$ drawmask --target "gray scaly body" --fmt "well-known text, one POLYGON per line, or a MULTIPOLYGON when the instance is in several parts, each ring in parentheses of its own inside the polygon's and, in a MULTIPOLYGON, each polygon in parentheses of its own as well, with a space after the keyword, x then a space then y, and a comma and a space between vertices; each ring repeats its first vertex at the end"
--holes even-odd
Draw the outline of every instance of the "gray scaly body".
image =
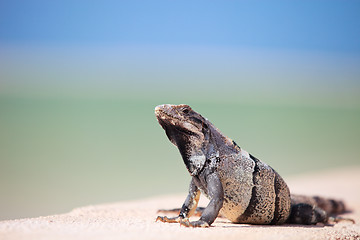
POLYGON ((166 104, 155 107, 155 111, 158 121, 165 131, 170 141, 178 147, 184 162, 192 178, 189 189, 189 194, 181 208, 179 216, 174 218, 160 217, 156 219, 165 222, 179 222, 183 225, 190 227, 207 227, 211 225, 219 214, 236 223, 265 224, 280 224, 284 223, 313 224, 320 222, 327 222, 329 214, 342 212, 346 209, 341 201, 330 200, 318 197, 310 197, 291 195, 288 187, 285 182, 276 171, 266 164, 239 147, 235 142, 222 134, 213 124, 186 105, 172 105, 166 104), (201 192, 211 200, 198 221, 189 222, 188 218, 195 212, 201 192))

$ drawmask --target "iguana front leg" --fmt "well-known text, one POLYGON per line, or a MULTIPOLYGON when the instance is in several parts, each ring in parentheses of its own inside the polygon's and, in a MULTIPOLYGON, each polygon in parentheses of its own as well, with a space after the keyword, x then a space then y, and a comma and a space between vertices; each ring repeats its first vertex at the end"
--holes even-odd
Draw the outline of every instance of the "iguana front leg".
POLYGON ((169 218, 165 216, 158 216, 156 220, 157 221, 159 221, 171 223, 178 223, 183 219, 187 219, 194 214, 195 211, 197 207, 200 196, 200 191, 196 185, 195 184, 194 180, 192 178, 192 180, 189 187, 189 193, 180 211, 180 212, 179 216, 171 218, 169 218))
POLYGON ((209 227, 215 220, 219 213, 219 212, 223 205, 224 198, 224 194, 222 185, 220 180, 216 173, 211 173, 213 174, 209 174, 206 178, 207 186, 207 190, 208 194, 211 199, 208 205, 204 210, 199 220, 191 222, 187 219, 180 219, 180 223, 182 226, 191 227, 209 227))

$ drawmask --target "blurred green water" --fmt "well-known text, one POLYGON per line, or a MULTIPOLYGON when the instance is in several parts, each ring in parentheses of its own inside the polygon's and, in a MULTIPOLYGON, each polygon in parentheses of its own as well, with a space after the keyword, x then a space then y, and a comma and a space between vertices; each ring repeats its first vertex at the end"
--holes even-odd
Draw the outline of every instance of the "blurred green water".
POLYGON ((164 103, 181 103, 185 101, 211 121, 226 135, 233 139, 242 147, 275 168, 282 175, 287 175, 329 168, 356 165, 360 163, 360 108, 356 105, 351 107, 316 104, 269 103, 265 100, 251 101, 219 101, 223 95, 216 99, 199 97, 185 98, 170 96, 147 95, 142 97, 123 94, 120 98, 109 98, 34 97, 2 95, 0 99, 0 219, 7 219, 61 213, 83 205, 117 201, 168 193, 185 192, 190 178, 175 147, 171 145, 155 118, 153 110, 156 105, 164 103))

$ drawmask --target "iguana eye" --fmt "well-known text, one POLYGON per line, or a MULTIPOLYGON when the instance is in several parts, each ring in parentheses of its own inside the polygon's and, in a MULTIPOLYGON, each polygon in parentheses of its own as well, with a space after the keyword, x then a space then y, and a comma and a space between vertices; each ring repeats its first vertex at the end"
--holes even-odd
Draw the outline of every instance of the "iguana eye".
POLYGON ((189 113, 189 109, 187 108, 185 108, 181 111, 185 114, 188 114, 189 113))

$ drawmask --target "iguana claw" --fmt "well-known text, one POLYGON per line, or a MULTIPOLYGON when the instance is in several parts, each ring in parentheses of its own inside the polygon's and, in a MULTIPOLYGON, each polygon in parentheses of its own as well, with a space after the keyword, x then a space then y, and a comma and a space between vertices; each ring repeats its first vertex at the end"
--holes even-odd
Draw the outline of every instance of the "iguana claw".
POLYGON ((180 221, 180 225, 182 226, 195 228, 198 227, 202 228, 206 228, 210 226, 207 222, 199 220, 197 221, 190 222, 188 218, 184 219, 181 219, 180 221))
POLYGON ((350 218, 346 218, 338 216, 334 217, 329 217, 329 221, 328 219, 329 222, 337 223, 343 221, 349 221, 353 223, 354 224, 355 224, 355 220, 350 218))
POLYGON ((169 218, 165 216, 159 216, 156 218, 156 222, 158 221, 170 223, 179 223, 181 219, 182 218, 178 217, 169 218))

